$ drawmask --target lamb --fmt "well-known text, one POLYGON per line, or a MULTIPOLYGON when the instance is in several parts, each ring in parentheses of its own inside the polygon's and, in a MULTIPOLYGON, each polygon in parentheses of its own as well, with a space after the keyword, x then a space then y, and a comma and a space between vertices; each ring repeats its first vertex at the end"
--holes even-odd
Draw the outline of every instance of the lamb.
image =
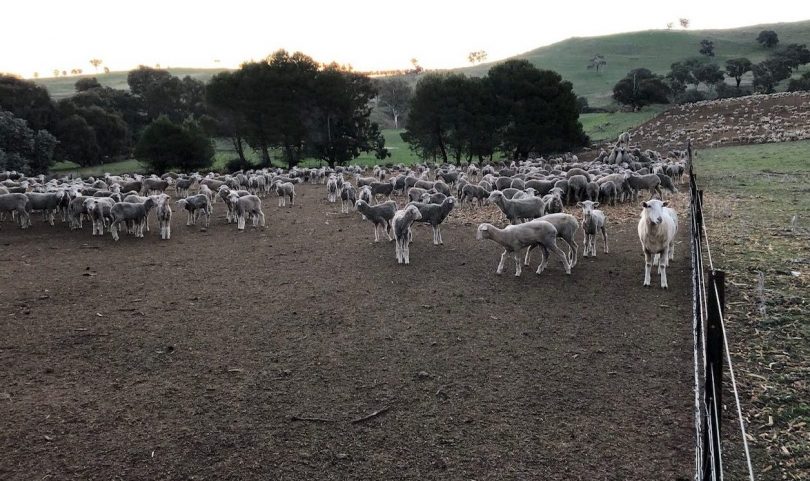
POLYGON ((561 189, 555 187, 551 189, 550 193, 543 196, 543 200, 546 206, 546 213, 548 214, 559 213, 563 212, 564 207, 562 197, 563 193, 561 189))
POLYGON ((578 174, 568 178, 568 187, 566 199, 569 204, 583 200, 587 192, 588 178, 584 175, 578 174))
MULTIPOLYGON (((187 212, 187 226, 194 225, 201 213, 204 217, 204 227, 208 228, 210 224, 210 217, 212 212, 210 200, 203 194, 198 194, 177 201, 176 203, 180 209, 185 209, 187 212)), ((232 193, 231 195, 237 195, 232 193)))
POLYGON ((596 182, 590 181, 586 186, 586 197, 591 201, 599 201, 600 186, 596 182))
MULTIPOLYGON (((354 208, 357 198, 357 193, 355 188, 348 182, 344 184, 344 188, 341 194, 341 213, 348 213, 350 207, 354 208)), ((369 190, 369 196, 370 194, 370 188, 369 190)))
POLYGON ((403 209, 397 211, 392 220, 392 228, 396 243, 395 251, 397 260, 399 264, 409 264, 409 246, 413 237, 411 229, 413 222, 420 220, 422 216, 418 208, 413 204, 409 204, 403 209))
POLYGON ((265 226, 265 216, 261 208, 261 199, 254 195, 239 196, 235 191, 230 193, 229 200, 235 207, 235 211, 237 218, 237 229, 241 231, 245 229, 246 216, 250 215, 254 228, 258 225, 265 226))
POLYGON ((595 239, 598 232, 602 233, 604 244, 604 253, 609 253, 608 243, 606 231, 606 216, 602 211, 594 208, 600 206, 598 202, 585 201, 577 204, 577 206, 582 208, 583 214, 582 226, 584 233, 584 242, 585 246, 583 254, 583 257, 591 256, 596 257, 595 239))
POLYGON ((154 206, 155 200, 150 197, 143 203, 132 203, 120 202, 113 205, 110 212, 110 216, 112 220, 110 224, 110 232, 115 242, 119 240, 118 229, 118 225, 124 222, 132 221, 135 227, 135 236, 143 238, 143 227, 149 210, 154 206))
POLYGON ((645 275, 643 285, 650 286, 650 273, 652 265, 657 263, 661 281, 661 288, 668 288, 666 269, 670 260, 674 259, 674 244, 678 226, 677 215, 673 209, 667 207, 668 203, 656 199, 641 203, 643 208, 638 225, 638 232, 645 258, 645 275))
POLYGON ((413 187, 408 190, 408 198, 410 202, 420 201, 422 195, 428 192, 429 190, 417 187, 413 187))
POLYGON ((520 225, 508 225, 503 229, 499 229, 491 224, 485 223, 478 226, 477 235, 477 240, 489 239, 493 240, 504 247, 500 262, 496 270, 496 274, 502 274, 507 255, 512 254, 515 261, 515 276, 520 276, 522 271, 519 253, 524 248, 539 245, 544 253, 544 259, 540 264, 536 272, 539 276, 544 270, 549 258, 548 251, 552 251, 561 259, 566 273, 570 274, 570 265, 565 254, 557 247, 556 242, 557 233, 555 228, 551 223, 541 220, 534 220, 520 225))
POLYGON ((172 212, 169 200, 169 196, 165 194, 159 194, 157 198, 156 214, 159 225, 161 240, 169 240, 171 235, 171 222, 172 212))
POLYGON ((495 190, 489 195, 488 200, 499 207, 512 224, 517 224, 526 219, 532 219, 542 217, 545 213, 545 204, 542 199, 538 197, 534 197, 516 200, 510 200, 505 198, 502 192, 495 190))
POLYGON ((454 207, 456 201, 454 197, 446 197, 441 204, 425 203, 420 203, 414 202, 407 204, 416 206, 420 213, 421 217, 418 222, 427 223, 431 225, 433 232, 433 245, 443 244, 440 227, 441 223, 445 220, 454 207))
POLYGON ((355 204, 357 211, 374 224, 374 234, 375 238, 374 242, 379 242, 378 228, 383 227, 389 241, 393 240, 389 232, 391 229, 391 222, 397 210, 397 205, 395 201, 390 201, 374 206, 369 205, 365 200, 359 199, 355 204))
POLYGON ((656 174, 659 178, 661 182, 660 185, 662 188, 667 190, 671 193, 677 193, 678 189, 674 186, 672 178, 668 175, 661 173, 656 174))
POLYGON ((370 204, 372 200, 373 195, 372 197, 371 189, 369 186, 365 186, 360 189, 359 195, 358 193, 357 198, 359 200, 363 200, 367 203, 370 204))
POLYGON ((99 198, 91 197, 86 199, 85 204, 85 208, 92 222, 92 235, 96 235, 103 236, 104 232, 104 227, 112 221, 111 211, 115 202, 113 199, 106 197, 99 198))
POLYGON ((169 177, 165 179, 147 178, 142 180, 142 191, 145 195, 160 194, 164 192, 168 186, 172 185, 173 179, 169 177))
POLYGON ((83 228, 83 217, 88 214, 84 203, 87 198, 82 196, 81 193, 77 193, 75 197, 70 200, 67 210, 67 217, 70 229, 73 230, 83 228))
POLYGON ((279 207, 285 207, 287 198, 289 198, 291 206, 294 205, 295 191, 293 183, 289 182, 280 182, 275 184, 275 188, 276 192, 279 197, 279 207))
POLYGON ((634 202, 638 197, 638 190, 645 189, 650 192, 650 198, 651 200, 656 192, 661 198, 663 194, 660 188, 661 179, 655 174, 649 174, 641 176, 635 175, 626 178, 631 191, 631 198, 634 202))
POLYGON ((555 182, 548 180, 539 180, 533 179, 525 182, 526 188, 533 188, 537 191, 537 195, 541 196, 541 197, 549 193, 554 186, 555 182))
POLYGON ((31 204, 29 199, 25 194, 19 193, 10 193, 6 194, 0 195, 0 213, 10 212, 12 216, 16 214, 17 221, 21 229, 24 229, 31 226, 30 216, 31 210, 31 204))
POLYGON ((180 197, 187 197, 190 189, 193 186, 197 179, 195 176, 190 178, 182 178, 178 179, 175 183, 175 188, 176 194, 180 197))

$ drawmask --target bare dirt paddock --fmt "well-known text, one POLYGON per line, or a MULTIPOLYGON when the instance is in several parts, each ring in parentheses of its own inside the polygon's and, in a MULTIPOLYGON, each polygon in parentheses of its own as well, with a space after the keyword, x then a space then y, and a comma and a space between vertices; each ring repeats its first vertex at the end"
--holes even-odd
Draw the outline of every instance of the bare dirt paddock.
POLYGON ((492 241, 475 241, 475 226, 457 215, 443 228, 444 247, 433 247, 429 227, 417 226, 409 267, 397 266, 392 243, 373 244, 371 225, 325 201, 325 187, 302 185, 294 208, 276 208, 274 197, 265 200, 268 229, 240 232, 225 223, 222 203, 215 204, 216 218, 208 232, 185 226, 185 214, 175 213, 172 241, 160 241, 154 230, 144 239, 91 238, 89 228, 71 233, 65 225, 46 226, 38 216, 32 229, 21 231, 6 221, 0 227, 0 480, 115 479, 359 479, 594 480, 689 479, 692 471, 692 365, 688 247, 683 214, 676 258, 669 271, 670 291, 641 288, 643 260, 632 220, 610 224, 611 254, 582 260, 568 278, 555 258, 541 277, 532 273, 539 258, 517 279, 509 262, 504 277, 493 274, 501 251, 492 241))

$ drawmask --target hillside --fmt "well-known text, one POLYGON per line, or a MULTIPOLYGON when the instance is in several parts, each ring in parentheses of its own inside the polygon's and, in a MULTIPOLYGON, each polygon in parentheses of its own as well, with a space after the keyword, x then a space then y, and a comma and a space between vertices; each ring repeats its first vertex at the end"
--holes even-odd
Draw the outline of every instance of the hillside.
MULTIPOLYGON (((74 94, 75 90, 74 86, 77 80, 84 78, 96 77, 102 85, 118 89, 128 89, 127 78, 128 71, 115 71, 108 74, 101 73, 96 75, 91 73, 83 75, 37 79, 33 80, 38 84, 46 87, 53 98, 58 100, 74 94)), ((206 81, 216 74, 224 70, 222 69, 170 68, 168 70, 171 74, 181 78, 188 76, 202 81, 206 81)))
MULTIPOLYGON (((612 103, 610 97, 613 85, 629 71, 635 68, 644 67, 658 73, 667 73, 672 63, 686 58, 699 56, 699 44, 702 39, 712 39, 716 56, 713 60, 723 65, 728 58, 746 57, 755 62, 763 60, 769 51, 756 44, 756 38, 760 31, 767 29, 776 31, 782 44, 797 43, 810 45, 810 20, 798 22, 749 26, 723 30, 654 30, 617 34, 606 36, 569 39, 512 57, 519 59, 527 59, 539 68, 554 70, 573 83, 576 94, 588 97, 592 106, 600 106, 612 103), (600 73, 586 69, 587 61, 596 54, 604 55, 609 65, 600 73)), ((498 62, 494 62, 457 70, 463 73, 474 75, 481 75, 498 62)))

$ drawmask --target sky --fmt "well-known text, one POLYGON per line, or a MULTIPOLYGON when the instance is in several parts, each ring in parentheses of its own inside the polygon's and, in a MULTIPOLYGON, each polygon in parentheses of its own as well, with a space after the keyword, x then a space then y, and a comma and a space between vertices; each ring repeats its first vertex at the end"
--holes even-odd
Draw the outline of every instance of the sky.
POLYGON ((423 68, 436 69, 468 66, 467 56, 471 51, 485 50, 491 62, 569 38, 662 28, 682 17, 691 19, 690 29, 724 28, 810 19, 810 1, 778 1, 779 8, 744 8, 745 1, 689 0, 667 2, 627 0, 575 1, 509 0, 469 1, 413 0, 395 2, 384 0, 288 0, 283 2, 254 0, 199 1, 175 0, 69 0, 3 1, 0 15, 0 71, 30 77, 37 71, 41 77, 51 76, 54 69, 71 71, 75 67, 92 74, 91 58, 100 58, 112 71, 132 69, 140 65, 170 67, 237 67, 244 61, 261 59, 276 50, 300 51, 320 62, 337 62, 361 71, 411 68, 410 60, 415 57, 423 68))

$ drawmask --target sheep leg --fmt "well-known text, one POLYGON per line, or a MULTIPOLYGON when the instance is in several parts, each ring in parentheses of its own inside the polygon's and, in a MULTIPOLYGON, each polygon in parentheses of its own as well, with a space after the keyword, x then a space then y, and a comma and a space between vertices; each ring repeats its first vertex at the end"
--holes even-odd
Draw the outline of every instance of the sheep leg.
POLYGON ((389 242, 395 239, 389 234, 393 233, 393 227, 390 222, 386 220, 384 228, 385 228, 385 232, 388 238, 389 242))
POLYGON ((515 276, 518 277, 521 275, 522 271, 522 265, 520 259, 519 251, 515 251, 513 252, 513 256, 515 263, 515 276))
POLYGON ((260 221, 260 225, 261 227, 265 227, 266 226, 266 222, 265 215, 260 211, 258 215, 259 215, 260 221))
POLYGON ((433 243, 434 245, 438 245, 438 235, 437 226, 430 226, 432 227, 433 235, 433 243))
MULTIPOLYGON (((669 253, 669 260, 673 260, 674 258, 674 252, 675 242, 674 237, 673 239, 669 245, 669 249, 668 247, 669 253)), ((667 264, 668 266, 668 261, 667 264)))
POLYGON ((608 242, 608 240, 606 230, 603 226, 601 229, 604 243, 604 252, 605 254, 609 253, 608 242))
POLYGON ((575 267, 577 265, 578 255, 578 244, 574 240, 573 235, 570 240, 568 239, 564 239, 568 245, 570 250, 569 257, 569 261, 571 268, 575 267))
POLYGON ((378 230, 379 226, 379 225, 375 223, 374 226, 374 243, 379 242, 378 230))
POLYGON ((544 271, 546 267, 548 262, 549 256, 548 250, 544 244, 538 244, 537 247, 539 247, 541 251, 541 260, 536 271, 536 274, 539 275, 544 271))
POLYGON ((524 261, 524 265, 528 266, 530 263, 530 254, 532 249, 536 247, 536 245, 531 245, 527 248, 524 261))
POLYGON ((653 258, 652 253, 644 249, 645 261, 645 275, 644 279, 643 286, 650 286, 650 275, 651 267, 653 262, 653 258))
POLYGON ((659 267, 660 276, 661 288, 668 289, 668 285, 667 281, 666 270, 668 262, 669 251, 669 247, 666 247, 661 260, 659 267))
MULTIPOLYGON (((566 274, 571 275, 571 266, 568 260, 568 258, 562 250, 556 245, 556 241, 554 241, 548 249, 555 253, 560 259, 562 263, 565 270, 566 274)), ((546 262, 548 262, 548 255, 546 255, 546 262)))
POLYGON ((498 266, 496 270, 496 274, 500 275, 503 271, 504 266, 506 257, 508 253, 508 250, 504 250, 504 252, 502 253, 500 261, 498 266))
MULTIPOLYGON (((589 255, 589 253, 588 232, 583 229, 583 242, 584 244, 583 257, 587 258, 589 255)), ((583 226, 584 228, 584 224, 583 222, 583 226)))

